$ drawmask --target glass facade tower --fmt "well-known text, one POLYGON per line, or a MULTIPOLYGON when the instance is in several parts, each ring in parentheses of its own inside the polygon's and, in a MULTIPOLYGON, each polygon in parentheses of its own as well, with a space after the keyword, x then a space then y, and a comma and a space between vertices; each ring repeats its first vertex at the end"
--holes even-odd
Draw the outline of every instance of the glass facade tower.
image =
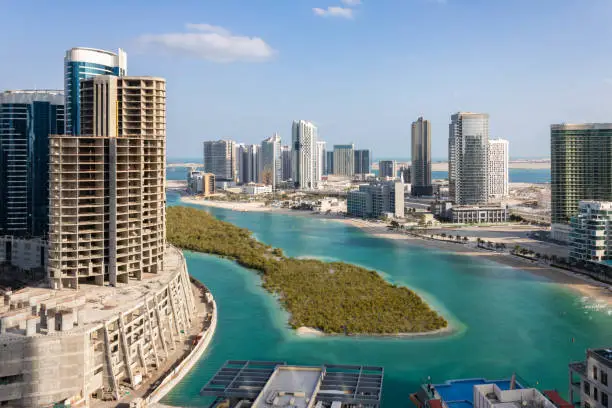
POLYGON ((482 205, 488 203, 488 164, 489 114, 460 112, 452 115, 449 127, 449 192, 452 200, 459 205, 482 205))
POLYGON ((64 62, 64 88, 66 112, 65 130, 65 134, 79 135, 81 133, 80 124, 80 80, 87 79, 100 75, 104 75, 123 76, 127 75, 127 55, 123 50, 119 49, 117 53, 97 49, 77 47, 67 51, 64 62))
POLYGON ((48 208, 49 194, 49 134, 63 134, 64 126, 64 99, 62 90, 54 91, 34 90, 30 91, 7 91, 0 94, 0 234, 24 237, 43 237, 47 235, 49 214, 48 208))
POLYGON ((612 123, 593 123, 589 124, 555 124, 551 126, 551 216, 553 224, 568 224, 571 218, 577 214, 580 200, 589 200, 612 201, 612 123))

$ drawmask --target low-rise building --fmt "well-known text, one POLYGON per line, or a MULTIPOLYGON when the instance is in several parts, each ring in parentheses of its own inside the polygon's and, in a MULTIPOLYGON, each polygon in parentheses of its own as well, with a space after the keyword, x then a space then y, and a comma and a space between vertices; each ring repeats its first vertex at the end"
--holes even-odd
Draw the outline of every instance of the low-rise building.
POLYGON ((352 216, 366 218, 377 218, 382 216, 386 213, 392 213, 395 218, 404 218, 404 183, 392 181, 390 182, 382 182, 360 185, 358 191, 352 191, 348 193, 347 200, 347 213, 352 216))
POLYGON ((579 205, 579 213, 575 216, 571 218, 571 231, 569 237, 570 242, 569 259, 575 261, 607 261, 612 259, 612 202, 594 201, 581 201, 579 205))
POLYGON ((242 187, 242 191, 244 194, 251 195, 257 195, 261 194, 272 193, 272 186, 270 185, 258 184, 252 183, 250 183, 243 186, 242 187))
POLYGON ((508 221, 508 210, 506 206, 502 205, 498 206, 491 205, 487 206, 452 206, 450 209, 450 214, 449 218, 452 223, 468 224, 485 223, 500 223, 508 221))
POLYGON ((194 194, 202 194, 206 196, 211 195, 215 193, 215 175, 211 173, 207 173, 200 171, 191 171, 188 175, 188 187, 190 191, 194 194))
POLYGON ((291 366, 283 362, 265 362, 233 360, 225 363, 214 376, 200 391, 199 395, 217 397, 210 407, 224 407, 228 408, 249 407, 257 408, 278 407, 310 408, 319 407, 345 408, 354 407, 380 408, 384 371, 383 367, 339 365, 307 366, 291 366))
POLYGON ((570 363, 569 368, 569 393, 570 403, 583 408, 606 408, 610 407, 610 397, 612 394, 612 348, 604 348, 602 349, 591 349, 587 351, 586 357, 586 361, 570 363))

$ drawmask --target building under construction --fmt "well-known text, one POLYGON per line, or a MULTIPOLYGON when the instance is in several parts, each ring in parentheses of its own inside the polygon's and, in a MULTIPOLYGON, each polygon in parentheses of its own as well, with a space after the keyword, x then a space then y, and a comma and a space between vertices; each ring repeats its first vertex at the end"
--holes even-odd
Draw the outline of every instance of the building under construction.
POLYGON ((165 176, 166 100, 164 79, 151 77, 126 77, 99 76, 81 82, 81 136, 57 135, 50 137, 50 215, 48 277, 54 289, 71 288, 78 289, 80 283, 109 284, 127 283, 129 279, 141 280, 144 273, 157 273, 163 268, 165 236, 165 176))

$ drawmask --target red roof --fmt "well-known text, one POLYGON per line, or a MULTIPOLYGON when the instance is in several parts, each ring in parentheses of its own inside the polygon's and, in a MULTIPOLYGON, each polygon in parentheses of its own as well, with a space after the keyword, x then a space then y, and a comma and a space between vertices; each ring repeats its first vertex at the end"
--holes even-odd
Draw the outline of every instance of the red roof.
POLYGON ((441 401, 438 399, 432 399, 428 401, 427 404, 429 407, 430 408, 443 408, 442 405, 441 401))
POLYGON ((573 408, 573 405, 562 398, 557 391, 551 390, 543 391, 543 393, 548 397, 550 401, 558 407, 561 408, 573 408))

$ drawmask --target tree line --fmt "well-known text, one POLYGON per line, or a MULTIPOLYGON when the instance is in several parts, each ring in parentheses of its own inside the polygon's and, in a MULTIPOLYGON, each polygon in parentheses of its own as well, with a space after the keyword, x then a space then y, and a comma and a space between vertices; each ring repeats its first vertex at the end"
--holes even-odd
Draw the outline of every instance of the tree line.
POLYGON ((447 327, 447 321, 431 308, 415 293, 407 288, 387 283, 377 272, 343 262, 325 262, 309 259, 297 259, 285 256, 280 248, 273 248, 254 239, 250 231, 217 219, 204 210, 179 206, 167 208, 167 238, 170 243, 185 249, 212 254, 232 259, 242 266, 257 271, 260 275, 265 289, 279 297, 281 303, 291 314, 289 323, 294 329, 303 326, 315 328, 330 334, 387 334, 428 332, 447 327))

